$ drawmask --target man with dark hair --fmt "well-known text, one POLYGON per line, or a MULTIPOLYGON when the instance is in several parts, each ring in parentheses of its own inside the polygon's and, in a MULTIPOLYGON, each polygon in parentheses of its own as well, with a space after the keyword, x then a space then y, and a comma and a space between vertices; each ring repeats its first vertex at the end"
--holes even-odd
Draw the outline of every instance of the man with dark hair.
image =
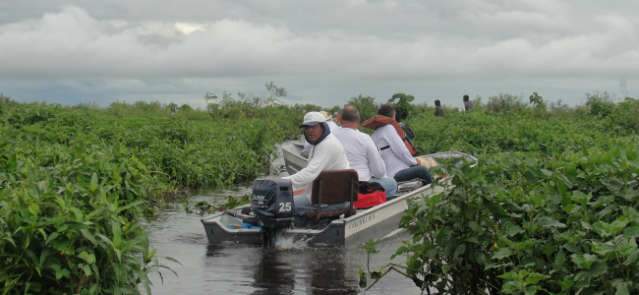
POLYGON ((350 167, 358 172, 359 182, 374 182, 380 184, 384 189, 389 200, 396 195, 397 184, 394 179, 387 177, 386 168, 383 160, 375 144, 369 135, 359 131, 360 117, 358 110, 352 105, 345 105, 341 113, 341 128, 336 128, 334 134, 343 145, 350 167))
POLYGON ((382 115, 388 117, 394 117, 395 115, 395 111, 391 104, 382 104, 378 110, 378 115, 382 115))
MULTIPOLYGON (((396 114, 394 109, 391 104, 384 104, 379 107, 378 114, 369 119, 365 121, 362 125, 367 128, 376 129, 382 126, 389 125, 394 127, 398 135, 404 143, 409 152, 412 156, 416 156, 417 152, 412 142, 403 126, 396 119, 396 114)), ((414 138, 414 133, 410 130, 412 138, 414 138)))
MULTIPOLYGON (((372 135, 372 139, 380 151, 381 155, 386 167, 387 175, 391 176, 398 182, 420 178, 424 183, 430 183, 432 179, 427 169, 419 165, 419 160, 412 155, 402 139, 398 134, 395 127, 391 124, 387 124, 382 126, 377 127, 375 131, 372 135)), ((394 109, 389 105, 382 105, 377 113, 383 117, 389 115, 394 122, 395 114, 394 109)))
POLYGON ((463 98, 463 102, 465 111, 467 112, 471 110, 472 108, 472 103, 469 99, 469 97, 468 95, 464 95, 463 98))

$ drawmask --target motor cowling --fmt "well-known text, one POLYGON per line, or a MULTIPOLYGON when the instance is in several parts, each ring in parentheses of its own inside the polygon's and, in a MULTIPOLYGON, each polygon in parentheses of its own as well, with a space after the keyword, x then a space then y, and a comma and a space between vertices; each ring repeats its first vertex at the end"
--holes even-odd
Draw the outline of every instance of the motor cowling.
POLYGON ((263 227, 273 229, 289 227, 292 223, 294 218, 294 206, 292 185, 290 181, 279 178, 264 178, 255 180, 252 187, 251 206, 252 211, 263 227))

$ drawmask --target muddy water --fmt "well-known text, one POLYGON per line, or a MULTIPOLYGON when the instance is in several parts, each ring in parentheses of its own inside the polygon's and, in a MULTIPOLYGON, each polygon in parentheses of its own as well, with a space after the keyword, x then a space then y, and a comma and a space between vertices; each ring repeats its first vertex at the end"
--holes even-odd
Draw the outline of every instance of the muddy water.
MULTIPOLYGON (((359 288, 358 270, 366 267, 366 254, 360 248, 346 249, 341 248, 319 249, 282 241, 276 242, 276 248, 266 249, 261 247, 241 245, 209 246, 199 215, 186 212, 184 205, 176 204, 163 212, 150 226, 151 245, 156 249, 161 262, 169 266, 176 272, 177 276, 165 270, 161 276, 155 273, 150 276, 154 284, 152 290, 153 294, 324 294, 328 295, 347 294, 420 294, 419 289, 408 279, 396 273, 390 273, 369 290, 365 291, 359 288), (163 258, 167 256, 177 259, 180 265, 163 258)), ((406 236, 400 236, 380 242, 378 248, 379 252, 371 257, 371 268, 377 268, 390 262, 390 257, 406 236)), ((229 195, 239 196, 250 194, 249 187, 244 187, 234 191, 226 191, 197 196, 190 199, 191 205, 201 200, 211 203, 222 202, 229 195)), ((278 154, 272 160, 271 175, 285 175, 281 153, 278 147, 278 154)))
MULTIPOLYGON (((152 288, 153 294, 419 294, 419 290, 407 279, 398 274, 391 273, 366 292, 358 287, 358 269, 366 267, 366 255, 361 249, 320 249, 282 242, 275 249, 264 249, 260 247, 239 245, 231 245, 212 247, 207 245, 207 241, 199 215, 186 212, 183 205, 177 204, 165 210, 150 226, 151 241, 161 262, 169 266, 177 272, 177 276, 167 271, 162 272, 163 282, 159 275, 154 273, 151 277, 154 284, 152 288), (177 259, 182 264, 177 264, 162 258, 167 256, 177 259)), ((380 252, 371 257, 373 267, 389 263, 389 258, 405 236, 400 236, 393 239, 382 242, 379 247, 380 252)), ((248 192, 244 190, 239 192, 223 192, 206 196, 197 196, 192 198, 192 203, 202 200, 213 202, 220 202, 229 194, 243 194, 248 192)))

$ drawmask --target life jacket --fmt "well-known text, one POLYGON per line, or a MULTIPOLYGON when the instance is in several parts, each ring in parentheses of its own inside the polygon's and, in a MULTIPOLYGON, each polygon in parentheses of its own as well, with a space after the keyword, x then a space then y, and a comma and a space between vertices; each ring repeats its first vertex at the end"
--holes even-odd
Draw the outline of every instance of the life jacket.
POLYGON ((381 115, 376 115, 364 122, 362 125, 367 128, 376 129, 386 125, 391 124, 394 128, 397 133, 404 143, 409 152, 412 156, 416 156, 417 152, 415 148, 406 135, 405 131, 403 130, 398 122, 389 117, 381 115))

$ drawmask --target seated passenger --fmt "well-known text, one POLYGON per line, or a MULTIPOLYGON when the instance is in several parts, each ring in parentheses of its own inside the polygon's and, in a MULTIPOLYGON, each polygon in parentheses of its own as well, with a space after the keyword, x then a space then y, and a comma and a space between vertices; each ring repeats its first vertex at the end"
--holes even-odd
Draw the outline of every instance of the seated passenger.
POLYGON ((412 140, 415 136, 412 130, 407 126, 402 126, 403 124, 396 120, 395 117, 391 118, 391 117, 378 114, 366 120, 362 125, 367 128, 374 129, 390 124, 395 130, 412 156, 416 156, 417 152, 412 142, 412 140), (410 134, 407 132, 409 130, 410 134))
POLYGON ((293 186, 294 202, 296 213, 302 215, 306 209, 310 206, 311 202, 310 198, 312 190, 312 183, 322 171, 327 170, 348 169, 349 165, 344 152, 342 145, 331 132, 324 116, 318 112, 308 112, 305 116, 301 126, 306 140, 311 145, 308 163, 306 167, 294 174, 282 178, 291 180, 293 186))
MULTIPOLYGON (((393 125, 390 123, 376 128, 371 137, 380 151, 381 156, 386 166, 387 175, 392 176, 397 182, 406 181, 414 179, 421 179, 423 183, 427 184, 432 182, 431 175, 425 167, 420 166, 418 160, 410 153, 403 140, 401 139, 393 125)), ((381 106, 377 114, 389 118, 395 122, 395 111, 391 105, 386 104, 381 106)))
MULTIPOLYGON (((318 112, 325 117, 327 121, 325 122, 328 126, 330 131, 332 132, 337 128, 339 127, 328 112, 324 111, 318 112)), ((301 153, 301 155, 308 158, 312 145, 306 140, 305 139, 303 149, 301 153)))
POLYGON ((334 135, 343 145, 350 167, 358 172, 359 182, 374 182, 379 184, 383 187, 389 200, 396 196, 397 184, 394 179, 387 177, 385 164, 381 157, 377 148, 370 136, 358 130, 360 119, 359 113, 355 107, 351 105, 346 105, 341 113, 341 121, 342 127, 335 128, 334 135))

